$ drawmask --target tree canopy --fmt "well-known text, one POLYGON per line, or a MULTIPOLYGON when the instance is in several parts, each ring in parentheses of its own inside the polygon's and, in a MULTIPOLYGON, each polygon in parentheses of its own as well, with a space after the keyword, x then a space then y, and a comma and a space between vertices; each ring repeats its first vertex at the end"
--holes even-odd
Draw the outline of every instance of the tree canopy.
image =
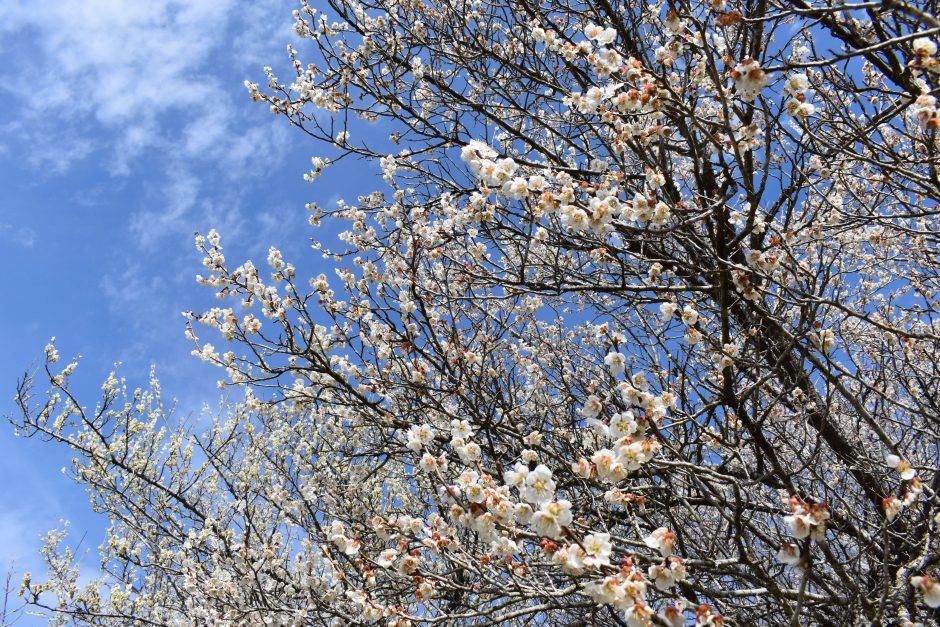
POLYGON ((700 625, 912 625, 940 620, 940 494, 940 291, 937 34, 935 1, 718 0, 648 3, 605 0, 326 0, 321 8, 303 2, 293 15, 302 44, 288 49, 295 75, 245 83, 251 96, 309 136, 319 152, 306 176, 312 182, 342 159, 383 175, 335 206, 308 205, 313 244, 335 274, 305 277, 273 247, 264 263, 230 263, 215 230, 195 238, 207 274, 197 278, 222 304, 186 317, 195 354, 225 370, 224 385, 245 395, 205 427, 170 419, 157 382, 136 391, 112 375, 94 411, 74 397, 54 344, 47 347, 46 367, 20 384, 18 429, 74 448, 73 476, 88 487, 94 508, 110 517, 100 580, 80 585, 71 552, 50 534, 48 579, 27 579, 21 594, 62 621, 98 625, 700 625))

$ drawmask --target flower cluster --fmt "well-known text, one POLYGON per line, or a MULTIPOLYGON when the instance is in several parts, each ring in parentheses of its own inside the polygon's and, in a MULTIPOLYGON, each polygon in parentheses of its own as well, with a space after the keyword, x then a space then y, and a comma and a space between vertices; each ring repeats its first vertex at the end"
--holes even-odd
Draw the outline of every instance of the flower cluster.
POLYGON ((740 97, 748 101, 756 99, 769 82, 769 77, 757 61, 750 57, 748 57, 736 64, 729 74, 740 97))
POLYGON ((933 39, 922 37, 918 37, 912 43, 912 48, 914 56, 910 63, 911 67, 922 69, 932 73, 936 73, 940 72, 940 61, 936 57, 938 49, 937 45, 933 39))
POLYGON ((622 611, 626 623, 632 627, 643 627, 653 624, 654 619, 671 626, 676 627, 687 624, 683 615, 684 603, 677 606, 667 606, 658 617, 648 601, 648 585, 645 577, 630 559, 626 559, 617 572, 602 579, 591 582, 585 590, 598 603, 610 605, 622 611))
POLYGON ((782 519, 795 539, 801 539, 810 538, 819 542, 825 537, 826 529, 826 522, 830 517, 828 505, 823 503, 810 504, 795 496, 786 500, 791 512, 782 519))
POLYGON ((925 604, 932 608, 940 607, 940 585, 931 577, 926 575, 916 576, 911 578, 910 583, 922 597, 925 604))
POLYGON ((918 126, 924 129, 931 130, 935 130, 940 129, 940 119, 937 114, 937 98, 928 94, 920 94, 911 107, 911 116, 918 126))
POLYGON ((806 73, 798 73, 788 77, 783 89, 784 95, 789 97, 785 105, 787 113, 799 119, 804 119, 815 113, 815 106, 807 100, 807 92, 809 89, 809 79, 806 73))

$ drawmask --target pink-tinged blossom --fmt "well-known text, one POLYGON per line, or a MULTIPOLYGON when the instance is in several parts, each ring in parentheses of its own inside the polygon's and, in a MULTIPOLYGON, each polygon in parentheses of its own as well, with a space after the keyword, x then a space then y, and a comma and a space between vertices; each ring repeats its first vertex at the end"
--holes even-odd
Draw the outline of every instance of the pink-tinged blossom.
POLYGON ((648 570, 648 575, 659 591, 666 591, 687 578, 687 573, 684 562, 681 558, 675 557, 671 557, 662 563, 650 566, 648 570))
POLYGON ((672 554, 674 545, 677 539, 675 534, 664 527, 659 527, 643 540, 646 546, 652 549, 658 550, 664 558, 668 557, 672 554))
POLYGON ((586 567, 593 568, 609 565, 612 548, 610 540, 610 534, 606 533, 593 533, 583 537, 581 542, 585 555, 582 561, 586 567))
POLYGON ((793 566, 797 565, 801 560, 802 558, 799 547, 793 543, 784 543, 781 547, 777 554, 777 559, 782 562, 788 565, 793 566))
POLYGON ((910 578, 911 584, 922 598, 924 603, 929 607, 934 608, 940 607, 940 584, 930 576, 924 575, 910 578))
POLYGON ((754 100, 769 82, 769 77, 764 70, 760 67, 759 63, 749 56, 739 63, 731 70, 730 75, 739 95, 746 100, 754 100))
POLYGON ((911 480, 917 475, 916 471, 907 460, 903 459, 896 455, 891 454, 885 457, 886 465, 899 473, 900 477, 905 480, 911 480))
POLYGON ((886 518, 889 522, 895 519, 900 512, 904 505, 902 501, 892 496, 882 499, 882 508, 886 518))
POLYGON ((783 521, 789 528, 793 537, 797 539, 811 538, 818 541, 824 537, 826 529, 826 522, 829 518, 828 507, 824 504, 808 504, 795 496, 787 500, 791 510, 791 514, 784 516, 783 521))

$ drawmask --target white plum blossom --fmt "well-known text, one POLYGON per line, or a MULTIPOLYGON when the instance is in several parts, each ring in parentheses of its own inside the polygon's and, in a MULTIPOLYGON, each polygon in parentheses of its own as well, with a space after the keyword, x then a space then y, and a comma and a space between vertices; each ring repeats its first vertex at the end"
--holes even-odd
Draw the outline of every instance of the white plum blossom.
POLYGON ((889 454, 885 459, 886 465, 896 471, 902 479, 907 480, 913 479, 917 475, 917 471, 912 467, 908 461, 894 454, 889 454))
POLYGON ((801 562, 802 556, 799 547, 793 543, 783 543, 777 554, 777 559, 787 565, 794 566, 801 562))
POLYGON ((338 521, 334 521, 331 526, 332 535, 331 540, 341 552, 348 556, 355 556, 359 551, 361 544, 358 540, 350 538, 346 535, 344 526, 338 521))
POLYGON ((685 581, 687 577, 687 573, 684 562, 681 558, 675 557, 671 557, 661 564, 655 564, 651 566, 648 571, 648 575, 659 591, 666 591, 675 586, 677 582, 685 581))
POLYGON ((789 527, 794 539, 802 539, 810 537, 818 541, 824 537, 826 528, 826 522, 829 518, 828 507, 824 504, 808 504, 796 497, 792 497, 788 501, 792 513, 783 518, 784 523, 789 527))
POLYGON ((911 584, 920 595, 924 602, 928 607, 935 608, 940 607, 940 585, 931 577, 926 575, 916 576, 911 578, 911 584))
POLYGON ((904 502, 892 496, 890 496, 883 499, 882 504, 886 519, 890 522, 896 518, 905 504, 904 502))
POLYGON ((434 456, 429 453, 424 453, 419 462, 419 468, 424 472, 430 474, 440 471, 445 471, 447 468, 447 461, 445 455, 434 456))
POLYGON ((464 464, 472 464, 478 461, 482 458, 482 449, 476 442, 469 442, 462 446, 455 447, 459 457, 464 464))
POLYGON ((619 440, 625 437, 632 436, 638 432, 639 426, 631 410, 626 411, 615 414, 611 417, 609 428, 610 437, 615 440, 619 440))
POLYGON ((611 27, 603 28, 595 24, 591 23, 584 29, 584 33, 587 38, 594 41, 599 45, 606 45, 612 43, 615 39, 617 34, 615 29, 611 27))
POLYGON ((927 57, 935 56, 938 50, 937 45, 932 39, 924 37, 914 39, 911 46, 916 56, 927 57))
POLYGON ((564 499, 543 504, 541 508, 532 515, 531 522, 533 530, 540 535, 556 539, 560 538, 562 529, 570 525, 572 521, 571 503, 564 499))
POLYGON ((747 57, 735 66, 730 74, 736 88, 740 96, 746 100, 754 100, 769 82, 769 76, 752 57, 747 57))
POLYGON ((628 472, 628 468, 624 463, 621 455, 614 451, 609 449, 601 449, 592 454, 591 461, 599 478, 606 482, 613 483, 617 483, 625 478, 628 472))
POLYGON ((810 338, 816 348, 825 353, 831 352, 836 347, 836 339, 834 333, 829 329, 824 329, 815 334, 811 335, 810 338))
POLYGON ((412 426, 408 431, 406 435, 407 443, 407 447, 413 451, 419 451, 427 447, 434 439, 436 435, 435 429, 428 424, 426 424, 412 426))
POLYGON ((626 359, 622 352, 613 351, 606 354, 604 362, 614 376, 621 374, 625 371, 626 365, 626 359))
POLYGON ((536 505, 545 503, 549 501, 554 497, 555 489, 555 483, 552 478, 552 473, 545 465, 539 464, 535 469, 528 473, 525 478, 524 485, 520 491, 522 498, 527 502, 536 505))
POLYGON ((600 414, 603 409, 603 404, 600 398, 595 395, 591 395, 586 400, 583 406, 580 410, 580 412, 585 418, 590 419, 595 418, 600 414))
POLYGON ((606 533, 595 533, 584 536, 581 542, 585 555, 583 559, 583 564, 587 567, 597 567, 609 565, 612 548, 610 540, 610 534, 606 533))
POLYGON ((664 322, 671 320, 675 313, 678 309, 678 307, 675 303, 666 301, 660 304, 659 309, 660 313, 664 322))
POLYGON ((522 462, 516 462, 512 468, 504 472, 503 479, 506 484, 513 487, 520 488, 525 484, 529 471, 528 466, 522 462))
POLYGON ((646 546, 652 549, 658 550, 664 558, 668 558, 673 552, 673 547, 677 539, 675 534, 664 527, 659 527, 643 540, 646 546))
POLYGON ((383 568, 387 568, 394 564, 399 554, 398 550, 391 548, 383 551, 376 557, 376 564, 383 568))

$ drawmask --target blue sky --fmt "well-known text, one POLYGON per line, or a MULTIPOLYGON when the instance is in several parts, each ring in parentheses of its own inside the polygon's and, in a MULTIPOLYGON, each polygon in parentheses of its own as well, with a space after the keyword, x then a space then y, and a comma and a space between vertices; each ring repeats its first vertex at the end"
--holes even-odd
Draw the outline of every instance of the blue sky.
MULTIPOLYGON (((291 3, 280 0, 75 0, 69 3, 4 0, 0 7, 0 279, 5 288, 0 315, 0 415, 12 413, 15 382, 25 369, 40 364, 43 346, 54 335, 63 358, 82 354, 76 382, 87 405, 94 405, 98 387, 116 361, 132 386, 145 384, 152 363, 167 395, 178 399, 182 413, 196 413, 203 403, 219 401, 214 383, 220 373, 190 356, 180 311, 205 309, 216 301, 193 281, 202 266, 192 243, 193 231, 219 228, 229 261, 262 260, 269 245, 277 244, 296 265, 317 271, 318 256, 306 246, 304 202, 328 203, 344 192, 348 176, 326 174, 311 187, 301 178, 317 148, 247 96, 243 80, 264 81, 262 66, 271 65, 288 81, 287 43, 299 45, 291 28, 291 3)), ((91 515, 83 491, 59 472, 71 456, 39 441, 16 439, 6 420, 0 426, 0 565, 16 559, 16 570, 38 570, 38 536, 64 519, 72 520, 72 537, 88 534, 86 561, 94 565, 103 522, 91 515)))

